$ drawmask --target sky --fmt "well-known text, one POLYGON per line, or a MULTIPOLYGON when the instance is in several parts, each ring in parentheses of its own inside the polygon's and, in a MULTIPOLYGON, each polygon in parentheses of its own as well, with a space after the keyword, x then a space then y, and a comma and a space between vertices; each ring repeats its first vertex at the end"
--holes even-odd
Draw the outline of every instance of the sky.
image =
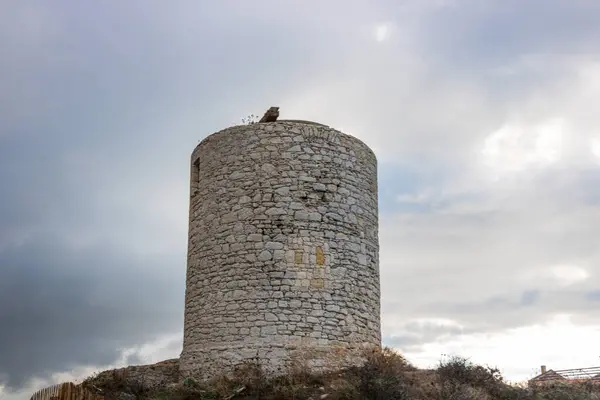
POLYGON ((319 121, 360 138, 376 152, 379 163, 380 227, 383 343, 397 349, 419 367, 433 367, 448 354, 499 367, 508 380, 517 381, 534 377, 542 364, 557 369, 600 366, 597 338, 600 328, 600 232, 600 50, 600 3, 594 0, 400 0, 258 1, 144 0, 90 2, 3 0, 0 4, 0 286, 0 399, 27 400, 33 391, 50 384, 81 379, 95 371, 177 357, 181 351, 187 238, 189 155, 198 142, 211 133, 239 123, 249 114, 261 115, 270 106, 280 106, 281 118, 319 121))

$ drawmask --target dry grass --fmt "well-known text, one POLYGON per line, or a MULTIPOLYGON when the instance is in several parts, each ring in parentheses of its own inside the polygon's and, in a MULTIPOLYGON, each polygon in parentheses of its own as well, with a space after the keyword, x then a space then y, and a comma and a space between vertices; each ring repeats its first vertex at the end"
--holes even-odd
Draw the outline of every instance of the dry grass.
POLYGON ((216 400, 220 399, 235 400, 301 400, 316 399, 339 400, 522 400, 600 400, 600 389, 597 385, 575 384, 558 384, 536 389, 512 386, 505 383, 498 369, 471 364, 468 360, 457 357, 444 361, 434 370, 417 370, 400 354, 388 348, 366 351, 361 366, 343 368, 334 373, 316 373, 311 370, 311 360, 306 354, 291 361, 286 370, 275 377, 267 377, 257 359, 238 367, 231 376, 217 378, 205 383, 200 383, 188 378, 181 383, 158 389, 145 389, 142 383, 127 386, 117 375, 113 382, 89 382, 102 389, 106 400, 119 397, 123 399, 123 393, 127 393, 130 399, 216 400))

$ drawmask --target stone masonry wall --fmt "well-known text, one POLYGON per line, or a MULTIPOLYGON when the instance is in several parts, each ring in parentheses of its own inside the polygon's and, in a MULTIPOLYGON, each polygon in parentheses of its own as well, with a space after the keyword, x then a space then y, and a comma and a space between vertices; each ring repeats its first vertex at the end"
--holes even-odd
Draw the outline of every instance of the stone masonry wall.
POLYGON ((129 366, 117 369, 103 371, 95 377, 90 380, 89 384, 100 388, 116 384, 120 382, 124 387, 130 387, 141 386, 145 388, 163 388, 170 384, 178 383, 180 379, 179 368, 179 359, 169 359, 154 364, 129 366))
POLYGON ((232 127, 209 136, 198 145, 191 157, 190 215, 183 351, 180 358, 181 374, 208 378, 227 371, 242 361, 257 357, 268 371, 281 370, 293 357, 311 355, 311 365, 326 368, 336 362, 326 359, 333 354, 345 353, 345 362, 355 358, 362 348, 381 344, 377 177, 377 162, 374 153, 358 139, 322 125, 300 121, 280 121, 232 127))

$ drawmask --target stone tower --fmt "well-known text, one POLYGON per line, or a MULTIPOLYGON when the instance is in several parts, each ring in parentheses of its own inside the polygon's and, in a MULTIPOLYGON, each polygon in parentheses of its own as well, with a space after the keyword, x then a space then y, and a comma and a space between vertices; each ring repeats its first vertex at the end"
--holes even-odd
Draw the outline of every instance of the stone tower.
POLYGON ((274 120, 223 129, 205 138, 192 152, 191 169, 188 257, 183 350, 179 359, 182 374, 209 377, 229 371, 242 361, 257 357, 267 371, 277 371, 296 356, 309 357, 311 365, 323 368, 356 359, 366 346, 380 346, 380 304, 377 163, 374 153, 360 140, 323 125, 306 121, 274 120))

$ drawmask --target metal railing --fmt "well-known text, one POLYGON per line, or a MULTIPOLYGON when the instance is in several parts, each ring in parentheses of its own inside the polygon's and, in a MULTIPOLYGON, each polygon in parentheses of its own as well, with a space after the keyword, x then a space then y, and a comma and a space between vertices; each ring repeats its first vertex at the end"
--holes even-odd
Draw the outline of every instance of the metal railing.
POLYGON ((571 381, 591 380, 600 382, 600 366, 596 367, 582 368, 573 369, 555 370, 550 370, 545 374, 541 376, 537 377, 533 379, 534 382, 553 381, 565 379, 571 381))

